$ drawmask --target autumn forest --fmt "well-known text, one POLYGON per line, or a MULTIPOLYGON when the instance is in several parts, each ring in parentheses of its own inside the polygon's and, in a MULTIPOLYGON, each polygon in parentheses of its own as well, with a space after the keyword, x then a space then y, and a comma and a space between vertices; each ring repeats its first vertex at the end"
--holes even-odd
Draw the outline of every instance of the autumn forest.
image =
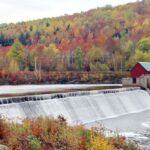
POLYGON ((119 72, 124 74, 130 70, 137 61, 150 61, 150 0, 144 0, 115 7, 108 5, 104 7, 91 10, 77 14, 69 15, 53 18, 47 18, 14 24, 0 24, 0 76, 9 83, 9 80, 16 80, 15 74, 25 72, 25 74, 29 74, 37 72, 41 72, 39 79, 44 74, 52 72, 100 72, 102 77, 105 73, 119 72))

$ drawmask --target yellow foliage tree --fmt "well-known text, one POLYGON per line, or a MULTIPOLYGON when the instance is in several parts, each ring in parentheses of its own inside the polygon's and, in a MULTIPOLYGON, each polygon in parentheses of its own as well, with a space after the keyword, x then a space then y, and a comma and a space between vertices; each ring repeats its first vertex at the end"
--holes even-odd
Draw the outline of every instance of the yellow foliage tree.
POLYGON ((108 139, 105 138, 104 135, 96 133, 93 131, 91 131, 91 146, 90 150, 115 150, 115 149, 108 140, 108 139))

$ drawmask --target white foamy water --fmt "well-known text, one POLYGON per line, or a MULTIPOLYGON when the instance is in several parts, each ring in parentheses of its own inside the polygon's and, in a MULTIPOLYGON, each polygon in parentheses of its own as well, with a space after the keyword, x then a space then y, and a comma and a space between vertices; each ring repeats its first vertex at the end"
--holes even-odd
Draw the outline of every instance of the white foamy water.
POLYGON ((146 91, 140 90, 136 90, 134 91, 127 91, 115 93, 111 93, 103 94, 104 93, 90 95, 78 96, 71 97, 71 96, 59 99, 58 98, 54 99, 50 99, 39 101, 33 101, 17 103, 5 104, 1 104, 0 107, 0 114, 12 120, 18 118, 22 119, 28 117, 28 118, 32 118, 42 116, 51 116, 56 117, 59 115, 63 115, 67 120, 70 125, 80 124, 86 124, 102 120, 106 120, 112 118, 116 118, 123 115, 126 115, 139 112, 150 109, 150 96, 146 91))

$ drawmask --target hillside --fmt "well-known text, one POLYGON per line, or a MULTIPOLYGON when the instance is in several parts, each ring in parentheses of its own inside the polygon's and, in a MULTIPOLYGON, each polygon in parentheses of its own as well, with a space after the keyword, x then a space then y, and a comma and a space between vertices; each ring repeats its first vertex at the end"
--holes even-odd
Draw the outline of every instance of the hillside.
POLYGON ((150 61, 150 0, 145 0, 114 7, 108 6, 91 10, 77 14, 63 16, 55 18, 48 18, 32 21, 22 22, 15 24, 0 24, 0 70, 3 70, 11 72, 28 70, 30 71, 39 70, 44 72, 47 71, 72 71, 76 70, 85 71, 99 71, 103 72, 114 71, 120 71, 122 72, 127 71, 138 61, 150 61))

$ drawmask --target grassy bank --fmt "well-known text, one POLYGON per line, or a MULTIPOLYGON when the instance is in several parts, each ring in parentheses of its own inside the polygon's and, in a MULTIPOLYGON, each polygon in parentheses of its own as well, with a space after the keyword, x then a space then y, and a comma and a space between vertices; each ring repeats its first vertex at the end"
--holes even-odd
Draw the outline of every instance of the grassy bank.
POLYGON ((9 123, 2 119, 0 121, 0 144, 6 145, 8 148, 8 150, 114 150, 118 149, 129 150, 138 150, 138 147, 135 145, 127 142, 125 138, 117 135, 113 136, 115 137, 107 138, 104 133, 104 129, 92 128, 91 130, 87 129, 86 129, 82 126, 81 125, 72 127, 68 125, 67 125, 66 121, 63 117, 59 116, 57 119, 49 118, 39 118, 32 120, 24 120, 22 124, 13 123, 9 123))

